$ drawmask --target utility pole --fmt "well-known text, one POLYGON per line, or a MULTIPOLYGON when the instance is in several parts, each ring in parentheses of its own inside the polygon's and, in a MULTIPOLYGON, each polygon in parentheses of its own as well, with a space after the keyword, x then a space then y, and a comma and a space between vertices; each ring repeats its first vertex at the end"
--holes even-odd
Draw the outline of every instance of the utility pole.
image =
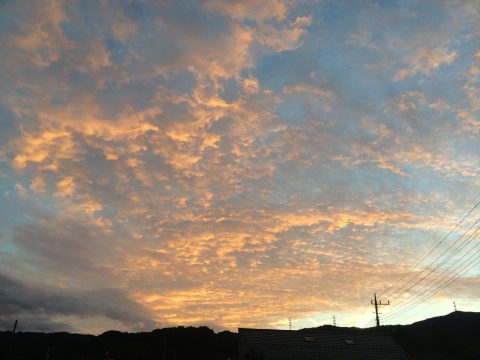
POLYGON ((18 322, 18 320, 15 320, 14 326, 13 329, 13 333, 17 332, 16 331, 17 326, 18 322))
POLYGON ((292 323, 291 318, 287 319, 289 320, 289 330, 292 330, 292 323))
POLYGON ((390 305, 390 301, 389 301, 386 303, 382 303, 382 301, 377 301, 376 294, 375 292, 374 294, 374 300, 371 300, 371 304, 375 306, 376 322, 376 326, 379 327, 380 327, 379 315, 378 310, 378 306, 381 306, 390 305))
POLYGON ((336 318, 334 314, 333 317, 333 326, 336 327, 337 326, 336 323, 336 318))
POLYGON ((457 309, 455 301, 453 301, 454 311, 457 312, 457 309))

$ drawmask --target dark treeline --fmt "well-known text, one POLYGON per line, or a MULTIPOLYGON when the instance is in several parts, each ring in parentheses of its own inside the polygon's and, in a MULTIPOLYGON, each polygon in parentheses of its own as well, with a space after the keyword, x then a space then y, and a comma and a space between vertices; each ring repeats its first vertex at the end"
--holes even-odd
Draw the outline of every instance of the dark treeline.
MULTIPOLYGON (((116 331, 109 331, 99 336, 62 333, 24 333, 0 332, 0 359, 48 359, 52 360, 63 359, 112 359, 121 360, 126 359, 191 360, 238 360, 238 334, 228 331, 217 333, 206 327, 179 327, 156 330, 148 333, 124 333, 116 331)), ((445 316, 429 319, 409 325, 401 326, 383 326, 379 329, 355 329, 359 332, 380 331, 390 333, 395 339, 410 355, 414 359, 422 360, 433 359, 439 360, 448 359, 480 359, 480 313, 464 312, 458 311, 445 316)), ((332 331, 332 326, 325 326, 325 331, 332 331)))
POLYGON ((146 333, 124 333, 116 331, 108 331, 98 336, 63 333, 24 333, 0 332, 0 359, 48 359, 52 360, 101 359, 113 359, 117 360, 130 359, 185 360, 189 359, 214 360, 238 360, 238 339, 237 334, 228 331, 216 333, 207 327, 177 327, 156 330, 146 333))

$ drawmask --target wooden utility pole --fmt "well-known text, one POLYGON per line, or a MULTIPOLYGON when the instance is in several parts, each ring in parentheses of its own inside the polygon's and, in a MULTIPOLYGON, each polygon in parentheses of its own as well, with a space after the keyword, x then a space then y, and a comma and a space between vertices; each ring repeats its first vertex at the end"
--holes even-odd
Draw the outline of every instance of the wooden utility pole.
POLYGON ((13 329, 13 333, 17 332, 16 331, 17 326, 18 322, 18 320, 15 320, 14 326, 13 329))
POLYGON ((376 326, 379 327, 380 325, 378 309, 378 306, 381 306, 390 305, 390 301, 389 301, 386 303, 382 303, 382 301, 377 301, 376 294, 375 292, 374 295, 374 300, 371 300, 371 304, 375 306, 376 322, 376 326))

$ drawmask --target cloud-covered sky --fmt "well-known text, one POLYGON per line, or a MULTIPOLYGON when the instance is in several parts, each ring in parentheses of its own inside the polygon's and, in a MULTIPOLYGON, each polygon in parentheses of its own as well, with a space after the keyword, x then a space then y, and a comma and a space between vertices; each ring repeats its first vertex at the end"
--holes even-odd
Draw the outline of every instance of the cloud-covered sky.
MULTIPOLYGON (((289 317, 297 327, 329 323, 334 313, 340 325, 354 325, 376 291, 381 293, 410 268, 460 218, 480 194, 480 4, 476 1, 304 1, 300 0, 64 1, 2 1, 0 10, 0 328, 10 328, 16 318, 22 330, 63 330, 98 333, 113 328, 132 331, 179 325, 209 325, 218 330, 242 327, 287 327, 289 317)), ((454 294, 441 292, 432 299, 437 305, 419 317, 450 311, 452 299, 464 310, 479 311, 478 292, 480 275, 473 270, 455 283, 454 294)))

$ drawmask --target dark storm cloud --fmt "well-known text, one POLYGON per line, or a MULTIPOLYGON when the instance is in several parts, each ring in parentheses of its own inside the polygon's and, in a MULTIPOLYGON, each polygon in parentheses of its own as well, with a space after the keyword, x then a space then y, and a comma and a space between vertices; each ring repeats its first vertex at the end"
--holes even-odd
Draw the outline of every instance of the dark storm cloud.
POLYGON ((13 319, 18 317, 34 319, 39 319, 40 323, 32 325, 35 327, 49 330, 62 328, 64 324, 47 319, 58 315, 83 317, 100 316, 120 322, 134 329, 151 329, 156 325, 150 318, 147 310, 136 302, 128 298, 124 292, 118 289, 104 288, 85 291, 74 290, 38 284, 29 284, 4 275, 0 273, 0 326, 7 328, 11 325, 13 319))
POLYGON ((108 246, 111 235, 102 230, 102 228, 84 219, 76 219, 66 216, 55 217, 45 216, 36 223, 19 226, 15 228, 14 237, 14 243, 28 252, 32 265, 71 275, 77 273, 93 273, 101 269, 105 270, 113 260, 120 261, 120 254, 108 246))
POLYGON ((41 315, 34 315, 25 313, 23 314, 18 314, 14 316, 8 315, 0 315, 0 329, 5 330, 12 330, 15 320, 18 321, 16 331, 23 332, 27 332, 31 331, 38 332, 58 332, 62 331, 71 332, 75 332, 79 330, 75 328, 71 325, 63 322, 53 321, 47 316, 41 315))

